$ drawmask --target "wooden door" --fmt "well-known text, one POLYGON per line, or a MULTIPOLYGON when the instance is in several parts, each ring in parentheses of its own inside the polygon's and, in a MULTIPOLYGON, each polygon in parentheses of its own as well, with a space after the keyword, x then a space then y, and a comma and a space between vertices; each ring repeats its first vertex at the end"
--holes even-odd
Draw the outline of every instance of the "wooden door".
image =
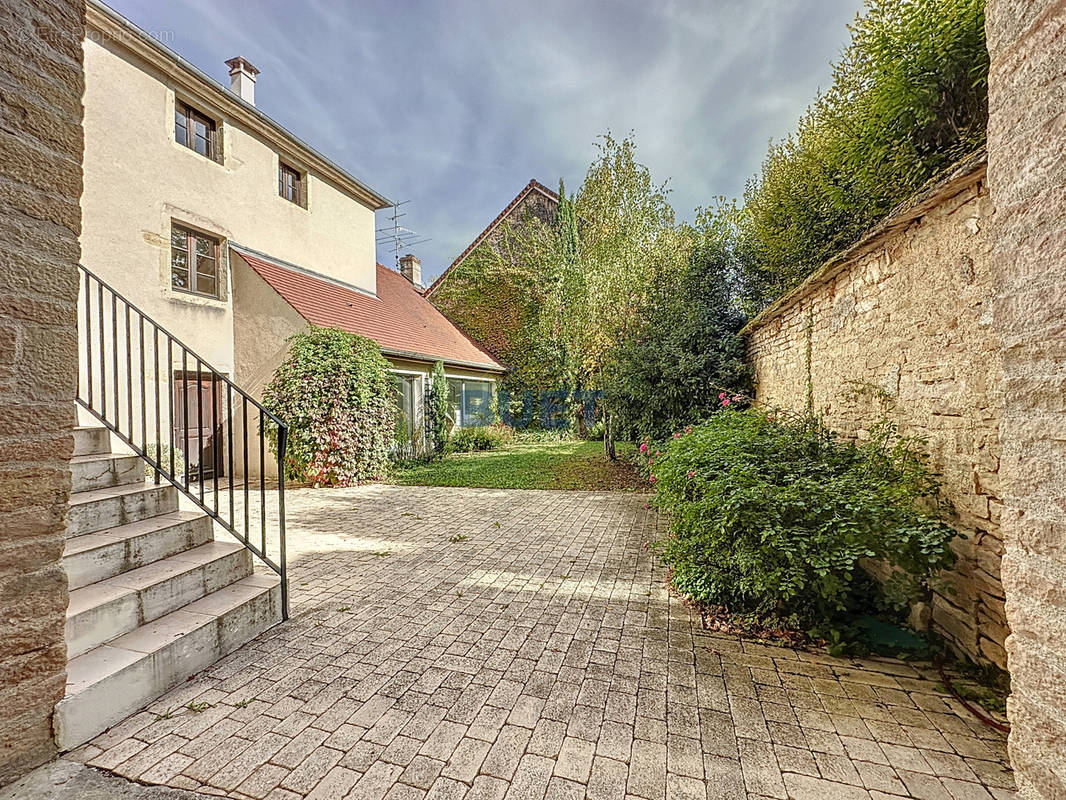
POLYGON ((190 482, 198 482, 202 473, 204 479, 222 476, 223 438, 221 434, 223 423, 221 403, 221 382, 213 379, 209 373, 177 372, 174 378, 174 432, 176 448, 181 451, 187 465, 190 482))

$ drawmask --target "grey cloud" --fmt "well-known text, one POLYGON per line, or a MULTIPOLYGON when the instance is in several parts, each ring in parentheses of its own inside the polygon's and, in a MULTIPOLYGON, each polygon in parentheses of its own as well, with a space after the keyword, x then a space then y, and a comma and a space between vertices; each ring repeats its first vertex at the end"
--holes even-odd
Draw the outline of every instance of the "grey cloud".
POLYGON ((261 69, 256 105, 390 198, 409 201, 407 223, 432 240, 418 247, 428 278, 442 270, 532 176, 554 187, 560 176, 576 189, 593 154, 595 138, 609 128, 616 134, 636 133, 639 154, 659 181, 670 179, 672 201, 682 219, 718 195, 736 196, 759 166, 769 140, 784 137, 830 75, 829 65, 849 39, 846 26, 860 9, 862 0, 703 0, 588 0, 403 2, 314 0, 310 2, 186 0, 165 4, 143 0, 114 0, 115 7, 143 28, 174 31, 173 47, 191 62, 225 82, 224 59, 240 53, 261 69))

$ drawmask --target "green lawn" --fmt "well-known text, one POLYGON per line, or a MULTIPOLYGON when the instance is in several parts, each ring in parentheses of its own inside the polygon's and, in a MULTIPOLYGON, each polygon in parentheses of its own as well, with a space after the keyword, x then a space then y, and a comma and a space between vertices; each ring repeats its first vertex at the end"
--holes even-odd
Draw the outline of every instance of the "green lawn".
POLYGON ((633 469, 625 452, 620 452, 619 461, 610 464, 604 457, 602 443, 597 441, 566 441, 510 445, 503 450, 449 455, 439 461, 398 466, 389 482, 396 484, 498 488, 637 491, 646 489, 646 484, 633 469))

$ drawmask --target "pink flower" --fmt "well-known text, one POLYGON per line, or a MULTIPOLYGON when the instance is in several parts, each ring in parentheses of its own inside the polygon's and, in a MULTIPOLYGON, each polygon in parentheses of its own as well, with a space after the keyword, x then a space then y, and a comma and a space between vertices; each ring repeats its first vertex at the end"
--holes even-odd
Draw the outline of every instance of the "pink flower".
POLYGON ((725 398, 721 401, 723 406, 728 406, 731 402, 729 398, 725 398))
POLYGON ((640 445, 639 450, 642 453, 646 453, 648 449, 648 445, 646 441, 640 445))
POLYGON ((726 397, 726 393, 724 392, 720 392, 718 396, 719 400, 724 400, 726 397))
POLYGON ((661 450, 656 450, 655 455, 656 456, 662 455, 661 454, 661 450))
POLYGON ((692 432, 693 429, 691 425, 685 427, 684 432, 684 433, 688 434, 692 432))
POLYGON ((681 438, 681 433, 675 432, 673 435, 674 440, 675 439, 677 439, 681 438))
POLYGON ((649 483, 655 484, 657 480, 656 476, 652 475, 650 476, 649 477, 649 483))
POLYGON ((695 477, 695 472, 691 470, 687 473, 688 478, 690 478, 690 479, 695 477))

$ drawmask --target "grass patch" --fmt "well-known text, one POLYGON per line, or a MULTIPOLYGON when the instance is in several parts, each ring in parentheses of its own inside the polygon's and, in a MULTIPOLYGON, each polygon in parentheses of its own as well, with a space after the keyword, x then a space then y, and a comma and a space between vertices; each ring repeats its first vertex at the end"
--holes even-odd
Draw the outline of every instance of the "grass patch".
POLYGON ((620 446, 619 461, 611 463, 605 459, 601 441, 557 441, 526 444, 512 444, 502 450, 454 454, 435 462, 398 465, 389 481, 395 484, 464 487, 576 490, 643 491, 648 486, 630 465, 624 446, 620 446))

